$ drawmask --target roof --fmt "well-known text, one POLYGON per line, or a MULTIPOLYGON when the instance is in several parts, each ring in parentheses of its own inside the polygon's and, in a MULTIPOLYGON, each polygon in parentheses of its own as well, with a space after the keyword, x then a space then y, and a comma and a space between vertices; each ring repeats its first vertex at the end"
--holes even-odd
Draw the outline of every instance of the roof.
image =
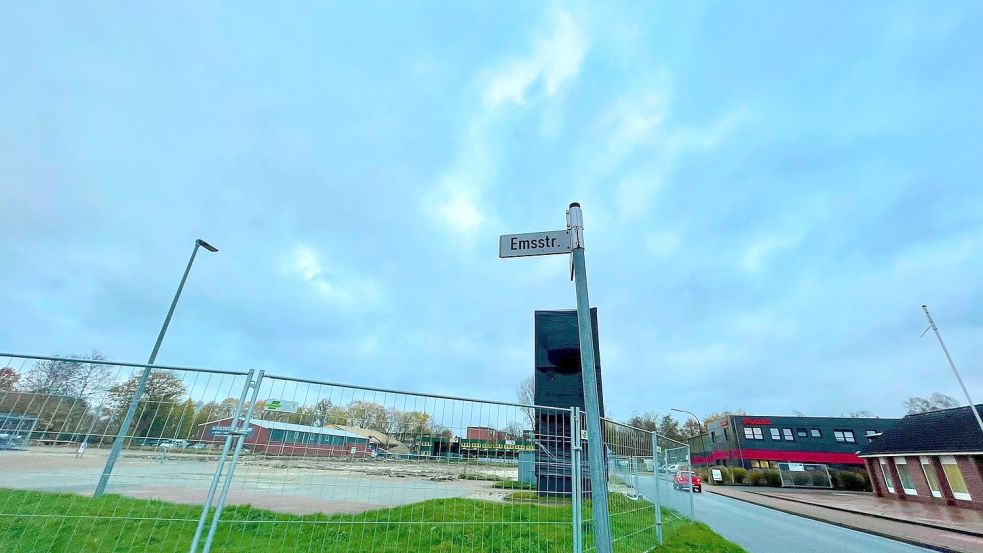
MULTIPOLYGON (((274 430, 296 431, 322 435, 329 435, 353 438, 365 439, 366 436, 334 428, 327 428, 274 421, 257 419, 251 419, 249 424, 262 428, 274 430)), ((226 418, 210 421, 203 423, 199 426, 221 422, 232 421, 231 416, 226 418)))
POLYGON ((353 426, 332 424, 330 426, 344 432, 349 432, 362 437, 371 438, 386 446, 398 446, 403 444, 394 438, 380 431, 353 426))
MULTIPOLYGON (((889 454, 924 453, 983 453, 983 430, 979 426, 969 406, 961 407, 906 416, 859 452, 860 457, 889 454)), ((983 403, 975 407, 983 412, 983 403)))

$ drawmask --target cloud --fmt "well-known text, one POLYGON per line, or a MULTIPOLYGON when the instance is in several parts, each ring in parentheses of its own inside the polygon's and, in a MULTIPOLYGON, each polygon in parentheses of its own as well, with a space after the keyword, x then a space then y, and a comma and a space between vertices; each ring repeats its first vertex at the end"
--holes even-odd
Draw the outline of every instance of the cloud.
POLYGON ((370 279, 358 276, 343 277, 326 275, 322 267, 320 258, 314 250, 306 246, 298 246, 294 251, 288 263, 287 272, 298 277, 307 283, 310 289, 321 299, 339 308, 350 309, 369 307, 378 305, 380 301, 380 292, 378 286, 370 279))
POLYGON ((521 105, 525 103, 533 86, 540 82, 543 96, 548 97, 555 96, 565 84, 578 74, 583 60, 590 48, 590 40, 583 26, 567 11, 558 11, 551 25, 552 31, 549 35, 537 40, 531 52, 507 62, 499 69, 491 73, 483 92, 483 99, 485 107, 492 108, 510 104, 521 105))
POLYGON ((681 238, 676 234, 669 232, 653 232, 646 237, 645 242, 645 247, 649 252, 658 257, 667 257, 672 255, 678 250, 681 243, 681 238))
POLYGON ((759 272, 764 268, 770 258, 779 253, 796 247, 800 241, 800 237, 794 236, 776 236, 766 236, 756 239, 746 250, 739 263, 740 267, 746 271, 753 272, 759 272))

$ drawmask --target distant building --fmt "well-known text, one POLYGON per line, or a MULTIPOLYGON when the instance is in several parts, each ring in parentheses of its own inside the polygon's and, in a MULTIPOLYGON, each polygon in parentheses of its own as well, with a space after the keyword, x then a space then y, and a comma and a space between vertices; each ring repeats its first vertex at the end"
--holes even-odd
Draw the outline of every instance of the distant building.
MULTIPOLYGON (((244 443, 252 452, 275 455, 302 456, 364 456, 371 455, 374 448, 369 446, 370 438, 356 433, 338 429, 296 424, 274 421, 251 419, 249 426, 253 430, 246 438, 244 443)), ((233 418, 225 418, 200 424, 200 440, 215 443, 224 441, 225 436, 214 432, 215 427, 229 427, 233 418)))
POLYGON ((758 468, 776 468, 779 462, 826 464, 835 469, 862 469, 865 463, 856 453, 870 442, 871 437, 881 433, 898 423, 902 419, 872 418, 823 417, 731 415, 709 422, 708 433, 689 439, 692 465, 698 466, 703 464, 733 466, 742 466, 747 469, 758 468))
POLYGON ((476 426, 468 426, 466 432, 466 439, 471 440, 503 441, 509 438, 508 433, 488 427, 476 426))
POLYGON ((394 454, 409 454, 410 448, 400 441, 385 433, 378 431, 354 426, 333 424, 328 426, 338 430, 352 433, 367 438, 370 445, 389 453, 394 454))
POLYGON ((0 413, 0 449, 11 449, 20 448, 26 446, 38 422, 38 417, 34 416, 17 413, 0 413))
MULTIPOLYGON (((983 510, 983 430, 979 426, 970 408, 968 406, 907 416, 860 451, 859 456, 864 459, 875 493, 879 496, 903 500, 942 504, 983 510)), ((983 412, 983 403, 976 407, 983 412)))

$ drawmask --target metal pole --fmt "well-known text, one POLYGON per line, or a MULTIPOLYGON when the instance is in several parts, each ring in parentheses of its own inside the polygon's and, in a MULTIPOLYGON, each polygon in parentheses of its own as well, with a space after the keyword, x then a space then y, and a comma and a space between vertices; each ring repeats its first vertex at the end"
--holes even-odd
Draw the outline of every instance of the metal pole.
MULTIPOLYGON (((248 435, 244 429, 238 437, 228 473, 224 482, 223 487, 218 499, 212 521, 203 549, 203 553, 209 553, 217 530, 220 519, 241 451, 244 442, 248 435)), ((264 376, 264 371, 260 370, 253 387, 253 391, 250 403, 241 428, 248 429, 257 399, 261 383, 264 376)))
MULTIPOLYGON (((145 390, 152 369, 148 366, 144 368, 137 386, 106 462, 103 472, 95 490, 94 497, 101 497, 104 493, 109 480, 136 412, 139 402, 145 390)), ((147 364, 152 365, 155 361, 172 316, 199 248, 204 243, 200 240, 196 240, 194 248, 169 309, 147 364)))
POLYGON ((657 541, 659 545, 663 545, 663 535, 661 506, 660 489, 659 464, 657 440, 658 434, 654 430, 652 433, 652 454, 654 466, 655 498, 655 514, 657 541))
POLYGON ((249 390, 253 384, 253 370, 249 370, 246 378, 246 382, 235 408, 230 426, 230 434, 226 436, 225 442, 206 498, 204 502, 203 507, 190 548, 188 553, 196 553, 213 499, 227 459, 233 437, 232 433, 236 431, 242 408, 249 390))
POLYGON ((572 407, 571 412, 571 431, 572 475, 573 479, 572 486, 572 511, 573 533, 573 553, 582 553, 582 500, 583 496, 581 464, 582 444, 580 413, 579 407, 572 407))
POLYGON ((926 305, 923 305, 922 307, 928 319, 931 328, 934 332, 962 390, 977 421, 983 432, 983 419, 979 413, 971 397, 943 340, 937 326, 932 317, 926 305))
POLYGON ((586 274, 586 266, 583 239, 583 221, 580 205, 573 202, 567 212, 567 224, 571 234, 573 263, 576 292, 581 363, 588 436, 588 460, 592 491, 592 508, 596 545, 598 553, 612 553, 612 538, 609 523, 606 471, 604 461, 604 449, 598 401, 598 389, 595 371, 595 359, 586 274))
POLYGON ((690 447, 687 443, 686 446, 686 453, 690 471, 689 501, 690 511, 690 519, 694 521, 694 495, 695 493, 693 480, 697 476, 693 470, 693 468, 690 447))

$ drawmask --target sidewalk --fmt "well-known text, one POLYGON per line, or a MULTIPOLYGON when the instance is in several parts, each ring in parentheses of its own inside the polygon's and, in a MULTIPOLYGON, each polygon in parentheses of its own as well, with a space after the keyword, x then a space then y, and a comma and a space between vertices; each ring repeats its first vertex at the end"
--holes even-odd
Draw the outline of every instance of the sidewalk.
POLYGON ((706 486, 704 491, 824 522, 941 551, 961 553, 983 553, 983 513, 967 510, 944 509, 936 506, 896 502, 865 494, 847 492, 788 490, 765 488, 706 486))

